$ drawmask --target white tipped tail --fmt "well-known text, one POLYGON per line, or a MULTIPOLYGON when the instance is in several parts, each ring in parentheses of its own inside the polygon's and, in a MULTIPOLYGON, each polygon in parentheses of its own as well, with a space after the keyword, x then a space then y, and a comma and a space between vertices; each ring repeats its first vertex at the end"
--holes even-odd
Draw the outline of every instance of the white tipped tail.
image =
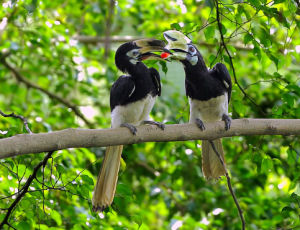
POLYGON ((98 176, 97 183, 95 187, 93 197, 92 199, 93 211, 98 212, 96 211, 101 211, 111 204, 113 200, 115 193, 117 183, 121 157, 123 146, 122 145, 118 146, 111 146, 107 147, 102 165, 100 172, 98 176))
MULTIPOLYGON (((221 176, 225 175, 225 170, 218 157, 211 145, 209 141, 202 141, 202 170, 205 178, 208 179, 217 179, 221 176)), ((225 164, 224 154, 221 139, 215 139, 217 140, 213 140, 213 142, 217 151, 221 156, 225 164)))

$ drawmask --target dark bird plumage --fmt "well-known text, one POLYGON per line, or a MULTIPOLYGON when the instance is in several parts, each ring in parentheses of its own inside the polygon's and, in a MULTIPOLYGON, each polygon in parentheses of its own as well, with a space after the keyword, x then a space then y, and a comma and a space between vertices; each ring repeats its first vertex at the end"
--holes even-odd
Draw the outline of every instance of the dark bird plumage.
MULTIPOLYGON (((224 120, 226 130, 230 128, 231 119, 228 115, 228 104, 230 100, 232 87, 231 78, 225 65, 221 63, 217 63, 210 71, 207 67, 202 56, 194 44, 193 45, 187 37, 178 31, 167 31, 163 34, 168 42, 167 48, 174 51, 172 57, 182 62, 185 72, 185 80, 186 94, 189 100, 190 108, 190 123, 196 123, 201 130, 205 129, 205 122, 224 120)), ((202 143, 202 168, 204 175, 207 179, 216 179, 225 174, 225 170, 209 142, 204 140, 202 143)), ((221 139, 213 140, 213 142, 217 150, 224 160, 224 156, 221 139)))
MULTIPOLYGON (((163 124, 149 120, 149 114, 155 102, 155 98, 161 94, 160 76, 156 69, 148 67, 140 61, 153 57, 158 59, 158 55, 151 53, 151 51, 164 51, 164 42, 152 39, 144 39, 126 43, 120 46, 116 52, 115 58, 115 62, 118 69, 127 74, 118 78, 111 88, 110 93, 111 123, 112 128, 123 126, 128 128, 134 135, 136 131, 135 125, 146 123, 158 125, 160 128, 164 128, 163 124)), ((105 156, 94 191, 92 202, 94 211, 101 211, 112 203, 116 188, 121 157, 123 146, 111 146, 106 149, 105 156)))

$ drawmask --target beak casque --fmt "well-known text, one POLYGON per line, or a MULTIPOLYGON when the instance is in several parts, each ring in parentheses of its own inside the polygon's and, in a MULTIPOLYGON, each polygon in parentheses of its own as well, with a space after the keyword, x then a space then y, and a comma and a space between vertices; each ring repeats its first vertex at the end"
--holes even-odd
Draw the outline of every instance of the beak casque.
POLYGON ((146 60, 162 60, 166 61, 165 59, 161 58, 161 56, 151 52, 165 52, 170 53, 170 51, 164 47, 166 46, 166 45, 164 41, 153 39, 141 39, 139 40, 135 40, 134 43, 140 48, 139 50, 140 54, 138 58, 141 61, 148 59, 146 60))
POLYGON ((172 50, 177 50, 188 51, 188 44, 191 43, 191 40, 186 36, 182 33, 178 31, 174 30, 168 30, 170 31, 165 31, 163 34, 168 43, 166 47, 167 49, 172 50))
POLYGON ((171 59, 179 60, 183 60, 187 58, 188 52, 188 44, 192 43, 191 42, 191 40, 186 36, 182 33, 178 31, 174 30, 168 30, 170 31, 165 31, 163 34, 168 43, 166 47, 165 48, 172 51, 172 54, 171 59))

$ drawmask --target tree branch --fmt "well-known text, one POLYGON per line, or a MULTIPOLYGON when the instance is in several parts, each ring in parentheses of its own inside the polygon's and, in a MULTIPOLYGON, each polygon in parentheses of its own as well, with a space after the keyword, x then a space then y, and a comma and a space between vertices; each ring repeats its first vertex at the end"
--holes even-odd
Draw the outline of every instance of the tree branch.
POLYGON ((50 133, 30 134, 21 134, 11 137, 0 139, 0 159, 26 154, 46 152, 70 148, 93 147, 101 147, 115 145, 124 145, 145 142, 163 142, 174 141, 201 140, 210 140, 219 138, 246 135, 300 135, 300 119, 237 119, 232 121, 231 130, 225 131, 224 126, 224 122, 220 121, 211 123, 206 123, 206 130, 201 133, 195 124, 186 124, 166 125, 165 131, 153 126, 145 125, 137 127, 137 135, 132 135, 127 128, 103 129, 67 129, 50 133))
POLYGON ((27 118, 23 117, 24 116, 14 114, 14 113, 7 114, 3 113, 0 109, 0 115, 2 115, 4 117, 10 117, 17 118, 21 120, 22 120, 26 130, 27 130, 28 133, 32 133, 32 132, 29 127, 28 125, 28 121, 27 118))
POLYGON ((232 57, 227 47, 222 31, 222 25, 220 16, 221 14, 219 7, 219 1, 217 0, 215 0, 216 9, 216 13, 218 28, 220 34, 221 42, 221 43, 225 50, 229 58, 230 64, 233 74, 235 82, 235 83, 247 99, 257 107, 258 107, 263 114, 266 115, 265 113, 255 101, 247 94, 239 83, 237 79, 236 73, 235 70, 233 63, 232 57))
POLYGON ((27 87, 36 89, 44 93, 51 98, 63 104, 67 107, 72 109, 72 111, 86 123, 88 127, 93 128, 93 127, 92 123, 88 121, 78 108, 77 106, 63 98, 39 86, 23 77, 19 71, 18 71, 7 62, 5 58, 1 57, 0 60, 0 61, 7 69, 11 71, 18 81, 24 83, 27 87))

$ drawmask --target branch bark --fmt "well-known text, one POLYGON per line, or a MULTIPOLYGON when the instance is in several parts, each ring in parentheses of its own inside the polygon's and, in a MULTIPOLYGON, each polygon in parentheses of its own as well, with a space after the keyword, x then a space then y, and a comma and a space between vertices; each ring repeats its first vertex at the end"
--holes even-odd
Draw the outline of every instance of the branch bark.
POLYGON ((145 125, 137 127, 137 135, 133 136, 127 128, 105 129, 67 129, 50 133, 30 134, 21 134, 11 137, 0 139, 0 159, 21 155, 33 153, 37 153, 53 151, 70 148, 93 147, 101 147, 115 145, 125 145, 146 142, 163 142, 174 141, 201 140, 209 140, 224 137, 247 135, 300 135, 300 119, 237 119, 232 121, 231 130, 225 131, 224 126, 224 122, 220 121, 211 123, 206 123, 206 130, 201 132, 195 124, 186 124, 166 125, 165 131, 153 126, 145 125))

